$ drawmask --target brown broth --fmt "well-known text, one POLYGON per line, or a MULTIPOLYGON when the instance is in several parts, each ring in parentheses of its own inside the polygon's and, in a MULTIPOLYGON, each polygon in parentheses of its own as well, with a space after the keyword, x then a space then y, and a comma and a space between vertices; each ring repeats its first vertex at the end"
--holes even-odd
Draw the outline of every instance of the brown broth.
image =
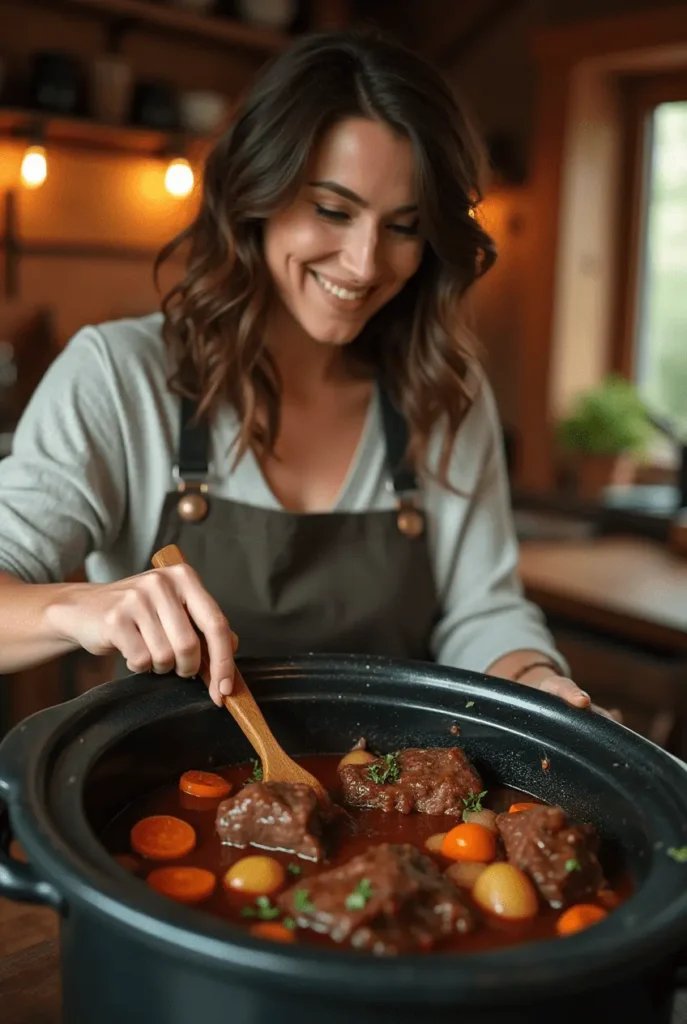
MULTIPOLYGON (((215 830, 216 811, 221 800, 188 796, 172 783, 135 801, 121 812, 104 830, 101 841, 114 856, 126 854, 127 866, 133 869, 129 832, 137 821, 150 815, 170 814, 183 819, 195 828, 197 840, 195 849, 183 858, 161 864, 133 854, 137 875, 143 878, 158 866, 194 866, 208 869, 216 875, 218 882, 213 895, 195 907, 200 911, 214 914, 246 928, 255 922, 242 916, 242 909, 253 905, 255 896, 247 897, 226 888, 222 883, 223 874, 236 862, 249 855, 266 853, 284 866, 297 865, 301 872, 297 876, 287 872, 287 886, 345 862, 371 845, 383 842, 410 843, 421 849, 441 867, 446 868, 451 862, 442 856, 427 853, 423 843, 429 836, 447 831, 460 821, 449 816, 352 809, 342 818, 328 844, 330 855, 326 862, 318 865, 281 852, 251 848, 240 849, 222 844, 215 830)), ((442 951, 472 952, 556 937, 555 925, 560 913, 543 904, 537 917, 525 923, 504 922, 485 914, 474 905, 465 890, 461 890, 479 925, 469 934, 442 941, 435 949, 442 951)), ((341 798, 337 767, 341 755, 315 755, 296 759, 322 782, 336 801, 341 798)), ((502 787, 490 790, 483 804, 498 813, 507 810, 512 803, 522 801, 534 802, 532 797, 514 789, 502 787)), ((246 764, 213 771, 232 783, 232 796, 250 779, 253 765, 246 764)), ((332 940, 305 928, 296 932, 298 943, 334 947, 332 940)), ((620 900, 627 899, 631 890, 630 878, 624 876, 609 880, 620 900)))

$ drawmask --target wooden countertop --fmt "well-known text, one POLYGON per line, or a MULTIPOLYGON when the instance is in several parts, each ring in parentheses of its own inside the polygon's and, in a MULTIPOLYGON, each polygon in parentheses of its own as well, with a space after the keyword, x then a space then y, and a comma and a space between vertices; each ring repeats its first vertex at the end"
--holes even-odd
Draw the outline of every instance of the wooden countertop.
POLYGON ((0 898, 0 995, 1 1017, 3 1024, 60 1024, 60 993, 58 933, 57 913, 45 908, 13 902, 0 898))
POLYGON ((546 542, 528 541, 521 543, 520 572, 528 595, 548 613, 615 634, 619 637, 665 648, 675 653, 687 653, 687 561, 676 556, 660 543, 636 537, 602 537, 584 540, 546 542))

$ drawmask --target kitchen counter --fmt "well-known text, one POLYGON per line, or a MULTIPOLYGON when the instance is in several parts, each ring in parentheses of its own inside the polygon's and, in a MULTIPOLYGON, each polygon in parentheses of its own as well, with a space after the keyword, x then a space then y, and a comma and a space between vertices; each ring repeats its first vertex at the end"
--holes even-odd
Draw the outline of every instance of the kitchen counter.
POLYGON ((58 920, 56 913, 48 909, 13 902, 0 898, 0 995, 1 1017, 3 1024, 60 1024, 58 920))

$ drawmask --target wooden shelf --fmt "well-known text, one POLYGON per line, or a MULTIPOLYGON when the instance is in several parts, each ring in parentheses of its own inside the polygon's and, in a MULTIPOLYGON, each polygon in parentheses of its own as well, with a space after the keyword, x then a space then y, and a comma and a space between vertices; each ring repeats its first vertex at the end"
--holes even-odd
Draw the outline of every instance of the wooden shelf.
POLYGON ((182 148, 186 151, 206 141, 203 137, 183 131, 162 131, 141 127, 101 123, 93 120, 58 116, 48 112, 0 107, 0 137, 11 137, 28 141, 32 126, 39 125, 43 133, 41 142, 52 143, 68 148, 91 149, 102 151, 134 153, 152 155, 164 155, 172 148, 182 148))
POLYGON ((225 17, 200 15, 161 3, 144 0, 29 0, 36 6, 78 12, 124 26, 130 23, 132 27, 148 26, 163 32, 186 37, 190 36, 224 48, 239 47, 265 53, 277 53, 286 48, 291 38, 285 34, 225 17))

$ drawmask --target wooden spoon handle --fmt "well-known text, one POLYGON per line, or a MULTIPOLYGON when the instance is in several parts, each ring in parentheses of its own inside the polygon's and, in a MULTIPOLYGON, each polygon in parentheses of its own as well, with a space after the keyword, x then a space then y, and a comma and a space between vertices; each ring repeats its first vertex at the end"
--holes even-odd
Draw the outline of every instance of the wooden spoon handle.
MULTIPOLYGON (((284 753, 273 736, 250 690, 238 669, 235 666, 233 691, 231 695, 223 697, 224 706, 231 713, 262 761, 268 758, 276 766, 284 757, 284 753)), ((155 568, 164 568, 188 563, 178 546, 171 543, 154 554, 151 560, 155 568)), ((201 648, 201 661, 200 674, 206 684, 210 683, 210 667, 207 647, 204 637, 199 633, 201 648)))

